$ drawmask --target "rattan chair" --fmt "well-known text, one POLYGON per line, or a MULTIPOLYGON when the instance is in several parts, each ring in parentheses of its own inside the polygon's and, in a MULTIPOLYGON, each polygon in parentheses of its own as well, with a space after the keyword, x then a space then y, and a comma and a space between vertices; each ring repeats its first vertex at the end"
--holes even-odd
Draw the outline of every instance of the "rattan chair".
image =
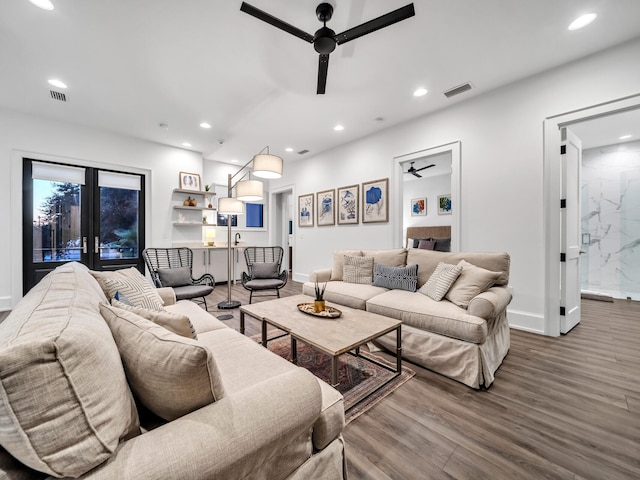
POLYGON ((248 272, 243 272, 242 277, 242 284, 244 288, 250 292, 250 299, 249 303, 251 303, 254 296, 254 292, 262 292, 272 290, 276 292, 271 294, 255 295, 256 296, 276 296, 280 298, 279 290, 286 285, 288 278, 288 274, 286 270, 280 271, 284 252, 282 247, 277 246, 275 247, 245 247, 244 251, 248 272))
POLYGON ((148 248, 143 251, 143 257, 156 287, 173 287, 177 300, 187 299, 204 304, 204 309, 208 310, 206 298, 213 290, 215 286, 215 281, 213 276, 207 273, 197 279, 192 277, 193 253, 191 249, 184 247, 177 248, 148 248))

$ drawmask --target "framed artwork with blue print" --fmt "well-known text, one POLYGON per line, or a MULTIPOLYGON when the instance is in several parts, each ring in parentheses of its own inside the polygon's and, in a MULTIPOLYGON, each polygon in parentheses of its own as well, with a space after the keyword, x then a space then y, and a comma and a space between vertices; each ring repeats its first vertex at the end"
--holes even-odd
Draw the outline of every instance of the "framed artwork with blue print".
POLYGON ((426 216, 427 212, 427 198, 417 198, 415 199, 411 199, 411 216, 426 216))
POLYGON ((314 227, 314 194, 308 194, 306 195, 302 195, 298 197, 298 221, 299 227, 314 227))
POLYGON ((362 223, 388 222, 389 211, 388 198, 388 178, 362 183, 363 204, 362 213, 362 223))
POLYGON ((316 201, 317 209, 317 225, 322 226, 335 225, 335 191, 334 189, 318 192, 316 201))
POLYGON ((438 202, 438 214, 443 215, 447 215, 452 213, 452 209, 451 194, 446 195, 438 196, 437 200, 438 202))
POLYGON ((337 189, 337 221, 338 225, 355 224, 359 224, 359 185, 352 185, 343 187, 337 189))

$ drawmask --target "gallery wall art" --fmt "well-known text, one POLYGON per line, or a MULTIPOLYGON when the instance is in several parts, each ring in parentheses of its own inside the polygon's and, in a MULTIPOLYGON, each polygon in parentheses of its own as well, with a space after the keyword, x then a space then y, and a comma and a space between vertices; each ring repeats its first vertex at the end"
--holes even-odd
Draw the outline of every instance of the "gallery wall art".
POLYGON ((299 227, 314 227, 314 194, 306 194, 298 197, 298 221, 299 227))
POLYGON ((183 190, 200 191, 201 189, 201 182, 199 174, 184 172, 180 172, 179 177, 179 188, 183 190))
POLYGON ((316 206, 317 204, 317 222, 318 226, 326 226, 335 224, 335 189, 317 192, 316 206))
POLYGON ((415 199, 411 199, 411 206, 410 204, 411 212, 411 216, 427 216, 427 198, 417 198, 415 199))
POLYGON ((438 214, 443 215, 447 215, 452 213, 451 193, 446 195, 438 196, 438 214))
POLYGON ((362 211, 362 219, 363 223, 387 222, 389 209, 388 200, 388 178, 362 183, 363 206, 362 211))
POLYGON ((338 188, 337 193, 337 222, 339 225, 344 224, 359 224, 359 185, 352 185, 338 188))

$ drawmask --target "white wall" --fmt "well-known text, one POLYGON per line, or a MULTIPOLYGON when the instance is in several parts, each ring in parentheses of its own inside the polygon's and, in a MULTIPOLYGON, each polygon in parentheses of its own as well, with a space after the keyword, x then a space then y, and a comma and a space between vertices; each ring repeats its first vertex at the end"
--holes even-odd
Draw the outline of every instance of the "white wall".
MULTIPOLYGON (((301 195, 396 175, 393 162, 394 157, 460 140, 462 148, 460 211, 461 215, 460 250, 489 251, 507 251, 511 256, 510 284, 515 295, 508 311, 512 326, 540 333, 545 331, 543 182, 543 120, 548 117, 619 98, 640 93, 640 39, 632 42, 457 104, 452 107, 398 126, 304 160, 286 164, 284 178, 273 181, 272 186, 295 184, 294 197, 301 195)), ((311 270, 330 267, 333 250, 345 248, 380 248, 401 247, 394 244, 394 231, 402 228, 402 218, 390 218, 389 223, 331 227, 295 228, 294 279, 305 280, 311 270)), ((400 198, 391 186, 390 202, 398 202, 400 198)))
POLYGON ((171 206, 172 189, 178 187, 180 170, 202 174, 202 157, 200 153, 164 146, 102 131, 21 114, 0 108, 0 161, 6 173, 0 177, 0 224, 10 227, 10 235, 0 235, 0 271, 4 272, 0 280, 0 310, 10 309, 22 297, 22 158, 48 159, 74 164, 103 166, 149 174, 146 187, 147 191, 146 214, 147 246, 170 246, 172 241, 171 206))
POLYGON ((438 215, 438 208, 437 197, 451 193, 451 174, 446 174, 405 181, 403 185, 403 203, 402 207, 403 217, 403 232, 407 227, 418 226, 432 226, 451 225, 452 215, 438 215), (417 198, 427 198, 427 216, 411 216, 411 200, 417 198))

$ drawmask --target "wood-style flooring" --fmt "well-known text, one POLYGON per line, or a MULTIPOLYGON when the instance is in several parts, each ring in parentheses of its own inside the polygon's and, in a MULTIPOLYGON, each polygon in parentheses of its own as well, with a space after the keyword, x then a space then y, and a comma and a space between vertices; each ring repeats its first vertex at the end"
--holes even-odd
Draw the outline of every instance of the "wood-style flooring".
MULTIPOLYGON (((491 388, 478 391, 415 365, 416 376, 346 427, 344 433, 348 458, 349 480, 480 479, 500 480, 529 479, 603 480, 640 479, 640 302, 617 300, 613 303, 582 300, 582 322, 567 335, 556 339, 511 329, 511 348, 491 388)), ((233 328, 239 329, 239 309, 218 311, 216 305, 227 298, 227 287, 220 284, 208 298, 210 312, 216 316, 231 313, 234 318, 224 322, 233 328)), ((232 298, 248 304, 249 294, 238 284, 232 288, 232 298)), ((281 292, 283 296, 301 293, 301 284, 290 281, 281 292)), ((258 323, 248 320, 246 334, 253 335, 259 333, 258 323)))
MULTIPOLYGON (((613 304, 585 299, 582 304, 582 322, 567 335, 553 338, 511 329, 511 348, 491 388, 478 391, 415 365, 416 376, 345 428, 344 436, 347 450, 349 480, 479 479, 504 480, 522 479, 613 480, 640 479, 640 302, 616 300, 613 304)), ((226 298, 227 288, 219 285, 210 296, 210 311, 218 316, 215 305, 226 298)), ((239 284, 233 287, 233 299, 248 303, 248 294, 239 284)), ((301 293, 301 284, 290 281, 281 294, 291 295, 301 293)), ((258 334, 258 323, 249 321, 246 333, 258 334)), ((238 329, 238 312, 234 310, 234 319, 228 321, 228 325, 238 329)))

